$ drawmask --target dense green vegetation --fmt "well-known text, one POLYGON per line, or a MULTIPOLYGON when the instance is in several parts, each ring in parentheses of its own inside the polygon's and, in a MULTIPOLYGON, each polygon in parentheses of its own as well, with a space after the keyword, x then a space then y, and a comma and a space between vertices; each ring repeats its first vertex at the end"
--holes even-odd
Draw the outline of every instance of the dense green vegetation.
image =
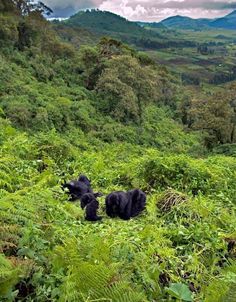
MULTIPOLYGON (((168 35, 164 32, 154 31, 149 30, 149 28, 145 28, 139 24, 134 22, 129 21, 121 17, 109 12, 105 12, 98 10, 86 10, 78 13, 63 22, 62 21, 60 26, 64 25, 64 30, 67 29, 70 33, 71 29, 73 30, 80 30, 81 27, 86 29, 91 32, 96 34, 96 36, 101 37, 105 35, 121 40, 123 42, 131 44, 142 49, 161 49, 171 47, 191 47, 196 46, 196 43, 185 39, 184 37, 175 37, 175 39, 170 39, 168 35)), ((57 20, 55 23, 58 24, 57 20)))
POLYGON ((101 38, 83 29, 70 29, 58 23, 51 24, 42 17, 42 12, 49 13, 49 9, 43 5, 31 6, 30 1, 10 1, 0 0, 0 273, 0 301, 111 301, 115 302, 174 301, 186 301, 229 302, 234 301, 236 290, 236 254, 235 247, 236 211, 235 88, 234 83, 214 89, 211 93, 209 87, 193 92, 182 85, 180 78, 153 60, 144 52, 140 52, 112 38, 101 38), (107 218, 104 209, 104 196, 100 200, 100 213, 103 217, 102 222, 92 223, 85 221, 83 212, 78 203, 70 203, 61 189, 63 181, 76 177, 81 172, 91 177, 94 189, 106 194, 115 190, 127 190, 138 187, 145 191, 148 197, 147 208, 140 217, 126 221, 107 218))

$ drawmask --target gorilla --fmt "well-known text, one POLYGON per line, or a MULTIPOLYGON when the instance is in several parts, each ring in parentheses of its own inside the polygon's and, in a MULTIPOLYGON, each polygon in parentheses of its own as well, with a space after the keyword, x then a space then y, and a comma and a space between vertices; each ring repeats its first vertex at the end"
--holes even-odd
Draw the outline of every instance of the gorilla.
POLYGON ((95 195, 92 193, 87 193, 82 196, 80 201, 81 203, 81 208, 84 209, 85 207, 85 219, 88 221, 97 221, 103 219, 99 216, 97 216, 97 211, 99 207, 99 203, 96 199, 95 195))
POLYGON ((116 191, 118 192, 113 192, 108 195, 105 200, 106 212, 106 213, 109 217, 114 218, 117 216, 119 216, 123 214, 125 208, 128 203, 127 197, 127 193, 122 191, 116 191))
POLYGON ((132 201, 131 217, 135 217, 139 215, 142 211, 144 211, 146 204, 146 194, 142 191, 138 189, 133 189, 135 190, 128 191, 128 195, 129 195, 132 201))
POLYGON ((146 196, 144 192, 138 189, 136 189, 126 192, 120 191, 111 193, 107 196, 105 201, 106 207, 106 212, 108 216, 113 218, 118 216, 119 217, 124 220, 128 220, 132 217, 136 217, 137 216, 145 209, 146 201, 146 196))
MULTIPOLYGON (((63 184, 62 187, 63 190, 68 189, 67 193, 70 195, 70 201, 75 201, 79 199, 81 199, 82 196, 87 193, 93 193, 90 180, 84 175, 80 175, 78 179, 79 180, 73 180, 68 183, 63 184)), ((99 194, 98 192, 97 194, 99 194)))

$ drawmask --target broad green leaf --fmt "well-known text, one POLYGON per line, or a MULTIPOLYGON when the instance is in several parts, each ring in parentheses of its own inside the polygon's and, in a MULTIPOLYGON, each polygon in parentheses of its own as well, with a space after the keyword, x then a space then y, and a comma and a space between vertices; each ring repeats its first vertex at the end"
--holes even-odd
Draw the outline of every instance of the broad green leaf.
POLYGON ((187 285, 186 285, 182 283, 172 283, 168 289, 167 290, 168 293, 174 297, 175 297, 184 301, 193 301, 192 294, 190 290, 187 285))

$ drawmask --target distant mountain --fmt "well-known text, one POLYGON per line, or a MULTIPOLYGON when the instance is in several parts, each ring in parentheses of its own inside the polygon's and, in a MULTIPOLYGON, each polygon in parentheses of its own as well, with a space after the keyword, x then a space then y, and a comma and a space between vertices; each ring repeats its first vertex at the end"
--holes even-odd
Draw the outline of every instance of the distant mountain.
POLYGON ((232 12, 224 17, 216 19, 208 19, 204 18, 194 19, 189 17, 177 15, 170 17, 159 22, 132 22, 120 16, 110 12, 94 9, 92 10, 80 11, 65 21, 65 24, 74 27, 81 27, 101 35, 105 34, 110 35, 119 34, 120 38, 123 39, 124 35, 134 36, 142 36, 146 38, 157 38, 164 39, 166 38, 155 30, 155 34, 151 29, 168 29, 184 30, 188 29, 193 30, 200 30, 212 28, 227 29, 236 30, 236 10, 232 12))
MULTIPOLYGON (((172 47, 192 47, 196 46, 196 43, 191 41, 186 41, 183 37, 172 39, 172 37, 167 36, 163 29, 167 29, 163 24, 159 23, 132 22, 120 16, 110 12, 94 9, 79 12, 63 22, 64 26, 72 28, 75 31, 80 30, 81 28, 85 29, 93 34, 98 38, 104 36, 108 36, 137 47, 141 49, 160 49, 172 47), (151 27, 156 28, 153 31, 151 27)), ((64 27, 62 31, 66 31, 64 27)))
POLYGON ((66 24, 74 26, 79 26, 93 31, 94 32, 98 32, 107 33, 111 32, 126 33, 130 34, 130 33, 134 34, 146 33, 146 30, 141 27, 141 26, 134 22, 129 21, 122 17, 113 13, 104 11, 96 10, 87 10, 85 11, 81 11, 74 15, 69 18, 66 22, 66 24))
POLYGON ((143 22, 140 21, 136 23, 142 27, 151 28, 166 29, 166 26, 160 22, 151 22, 153 23, 147 22, 143 22))
POLYGON ((169 28, 176 29, 181 29, 185 30, 188 29, 195 30, 211 28, 232 29, 236 29, 236 10, 224 17, 216 19, 194 19, 189 17, 183 16, 178 16, 180 15, 170 17, 164 20, 159 23, 169 28))
POLYGON ((207 19, 194 19, 189 17, 181 16, 177 15, 177 16, 170 17, 160 22, 160 24, 164 25, 166 27, 178 29, 190 29, 195 30, 209 27, 209 23, 213 20, 207 19))
POLYGON ((213 27, 217 28, 230 29, 236 29, 236 10, 226 16, 222 18, 217 19, 210 23, 212 24, 209 24, 213 27))

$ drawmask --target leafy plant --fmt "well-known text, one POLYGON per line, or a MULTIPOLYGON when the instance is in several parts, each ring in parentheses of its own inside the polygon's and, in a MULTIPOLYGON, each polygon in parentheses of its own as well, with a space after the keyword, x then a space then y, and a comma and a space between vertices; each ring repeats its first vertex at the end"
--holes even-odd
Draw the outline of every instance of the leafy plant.
POLYGON ((172 296, 182 301, 193 301, 192 294, 187 285, 180 283, 172 283, 169 288, 166 289, 167 292, 172 296))

